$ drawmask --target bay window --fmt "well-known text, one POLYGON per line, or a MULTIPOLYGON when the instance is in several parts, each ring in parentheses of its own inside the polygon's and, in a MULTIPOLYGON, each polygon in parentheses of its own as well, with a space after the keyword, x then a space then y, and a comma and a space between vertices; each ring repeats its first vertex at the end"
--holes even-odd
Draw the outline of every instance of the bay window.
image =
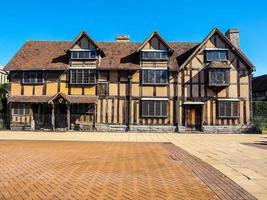
POLYGON ((209 68, 208 71, 208 85, 211 86, 221 86, 228 85, 230 82, 230 70, 228 69, 223 69, 209 68))

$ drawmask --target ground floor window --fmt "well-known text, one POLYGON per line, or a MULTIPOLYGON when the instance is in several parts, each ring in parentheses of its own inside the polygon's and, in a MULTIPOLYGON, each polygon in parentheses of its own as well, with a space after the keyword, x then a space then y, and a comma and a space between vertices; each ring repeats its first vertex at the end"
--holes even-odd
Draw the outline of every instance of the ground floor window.
POLYGON ((218 117, 221 118, 238 118, 239 116, 239 102, 237 101, 218 101, 218 117))
POLYGON ((167 101, 165 100, 143 100, 142 103, 142 116, 145 117, 167 117, 167 101))
POLYGON ((71 113, 74 114, 93 114, 94 112, 94 104, 73 104, 71 108, 71 113))
POLYGON ((30 112, 30 104, 13 104, 12 106, 14 116, 15 115, 28 115, 30 112))

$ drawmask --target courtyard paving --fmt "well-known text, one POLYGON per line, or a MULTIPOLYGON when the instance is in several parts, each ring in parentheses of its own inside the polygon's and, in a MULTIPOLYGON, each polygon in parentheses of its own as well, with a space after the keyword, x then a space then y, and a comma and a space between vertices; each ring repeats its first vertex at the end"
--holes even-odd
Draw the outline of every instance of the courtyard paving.
MULTIPOLYGON (((139 148, 139 153, 146 146, 150 147, 152 151, 146 150, 149 152, 156 155, 157 152, 161 152, 160 155, 163 155, 168 151, 160 145, 164 150, 159 150, 160 147, 151 147, 151 142, 170 142, 177 146, 177 148, 185 151, 205 162, 221 172, 258 199, 267 199, 267 150, 264 148, 259 148, 257 144, 265 145, 267 140, 267 135, 237 135, 231 134, 227 135, 187 134, 179 134, 133 133, 96 133, 74 132, 61 133, 25 132, 17 132, 5 131, 0 133, 0 140, 44 140, 87 141, 101 141, 124 142, 148 142, 150 143, 139 148)), ((62 155, 60 149, 54 148, 48 148, 58 150, 53 153, 48 153, 48 158, 42 152, 48 147, 40 148, 41 144, 48 142, 41 142, 33 149, 40 154, 32 157, 29 150, 26 154, 23 150, 28 146, 17 148, 21 150, 16 153, 16 145, 5 151, 11 153, 6 159, 20 156, 24 158, 23 162, 27 163, 26 168, 31 168, 30 162, 36 161, 38 164, 38 159, 44 159, 49 160, 49 155, 60 155, 61 158, 68 159, 68 154, 72 155, 75 150, 71 149, 63 151, 67 154, 62 155)), ((214 192, 208 184, 203 178, 191 174, 198 174, 188 167, 185 167, 185 162, 184 166, 180 167, 181 172, 190 174, 192 179, 194 187, 200 188, 199 192, 205 194, 205 198, 221 198, 216 194, 214 197, 214 192), (202 184, 197 185, 198 178, 202 184)), ((114 151, 108 148, 106 150, 95 147, 94 152, 102 151, 104 155, 103 160, 108 160, 108 151, 114 151)), ((172 188, 173 186, 162 182, 163 188, 172 188)), ((9 164, 14 166, 15 170, 21 164, 10 162, 9 164)), ((44 179, 53 175, 48 169, 48 174, 44 175, 44 179)), ((169 166, 174 164, 171 161, 161 165, 169 166)), ((164 174, 160 180, 165 180, 169 175, 164 174)), ((99 175, 101 180, 105 180, 105 176, 99 175)), ((173 160, 181 162, 172 155, 173 160)), ((173 151, 173 155, 179 155, 179 153, 173 151)), ((75 169, 77 173, 83 167, 75 169)), ((174 195, 167 192, 170 198, 174 195)), ((21 171, 17 169, 12 173, 21 171)), ((3 158, 2 149, 1 151, 1 158, 3 158)), ((127 162, 122 162, 125 166, 127 162)), ((178 183, 174 181, 174 186, 178 183)), ((11 142, 9 141, 1 141, 4 142, 11 142)), ((140 161, 140 163, 147 161, 140 161)), ((94 158, 95 154, 91 159, 94 158)), ((69 173, 72 174, 71 170, 69 173)), ((63 171, 61 174, 64 175, 63 171)), ((139 145, 140 143, 135 143, 139 145)), ((134 155, 135 153, 129 155, 134 155)), ((166 190, 171 191, 171 189, 166 190)))

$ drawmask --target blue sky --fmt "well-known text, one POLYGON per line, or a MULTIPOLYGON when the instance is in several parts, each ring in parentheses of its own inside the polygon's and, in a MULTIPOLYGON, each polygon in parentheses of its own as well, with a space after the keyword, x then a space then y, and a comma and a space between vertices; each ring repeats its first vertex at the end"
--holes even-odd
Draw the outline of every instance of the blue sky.
POLYGON ((224 32, 231 27, 236 27, 240 29, 240 36, 241 48, 247 55, 257 68, 255 75, 259 75, 267 73, 267 1, 243 1, 239 0, 209 1, 189 1, 191 0, 174 1, 167 0, 161 1, 140 0, 132 1, 119 0, 107 1, 59 1, 53 0, 37 1, 28 0, 20 1, 10 0, 8 1, 1 1, 0 14, 0 64, 6 64, 22 45, 26 40, 73 40, 81 30, 85 30, 97 41, 114 41, 116 34, 129 34, 132 41, 143 41, 153 30, 157 30, 167 41, 195 41, 200 42, 210 32, 212 28, 217 27, 224 32))

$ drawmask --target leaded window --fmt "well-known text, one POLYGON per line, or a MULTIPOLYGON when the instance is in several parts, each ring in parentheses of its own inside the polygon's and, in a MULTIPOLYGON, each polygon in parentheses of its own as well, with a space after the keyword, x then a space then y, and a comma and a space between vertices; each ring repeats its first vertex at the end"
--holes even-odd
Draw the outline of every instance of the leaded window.
POLYGON ((142 59, 145 60, 166 60, 168 59, 168 55, 167 51, 143 51, 142 54, 142 59))
POLYGON ((30 104, 27 104, 19 103, 17 104, 13 104, 12 107, 14 116, 15 115, 29 115, 30 111, 30 104))
POLYGON ((227 50, 206 50, 206 61, 226 61, 227 59, 227 50))
POLYGON ((71 108, 71 113, 76 114, 94 114, 94 104, 73 104, 71 108))
POLYGON ((230 81, 229 76, 229 69, 208 69, 209 85, 225 85, 229 84, 230 81))
POLYGON ((167 101, 165 100, 143 100, 142 103, 142 117, 167 117, 167 101))
POLYGON ((95 84, 96 82, 96 69, 70 69, 70 83, 73 84, 95 84))
POLYGON ((239 102, 237 101, 218 101, 218 117, 221 118, 238 118, 239 116, 239 102))
POLYGON ((23 83, 34 84, 43 83, 43 72, 41 71, 24 71, 23 74, 23 83))
POLYGON ((71 51, 71 59, 95 59, 97 58, 97 54, 96 51, 84 50, 79 50, 75 51, 71 51))
POLYGON ((109 91, 108 82, 99 82, 97 85, 97 92, 99 96, 108 96, 109 95, 109 91))
POLYGON ((157 70, 151 69, 153 70, 142 70, 143 75, 143 79, 142 83, 145 84, 167 84, 168 82, 168 71, 166 70, 157 70))

